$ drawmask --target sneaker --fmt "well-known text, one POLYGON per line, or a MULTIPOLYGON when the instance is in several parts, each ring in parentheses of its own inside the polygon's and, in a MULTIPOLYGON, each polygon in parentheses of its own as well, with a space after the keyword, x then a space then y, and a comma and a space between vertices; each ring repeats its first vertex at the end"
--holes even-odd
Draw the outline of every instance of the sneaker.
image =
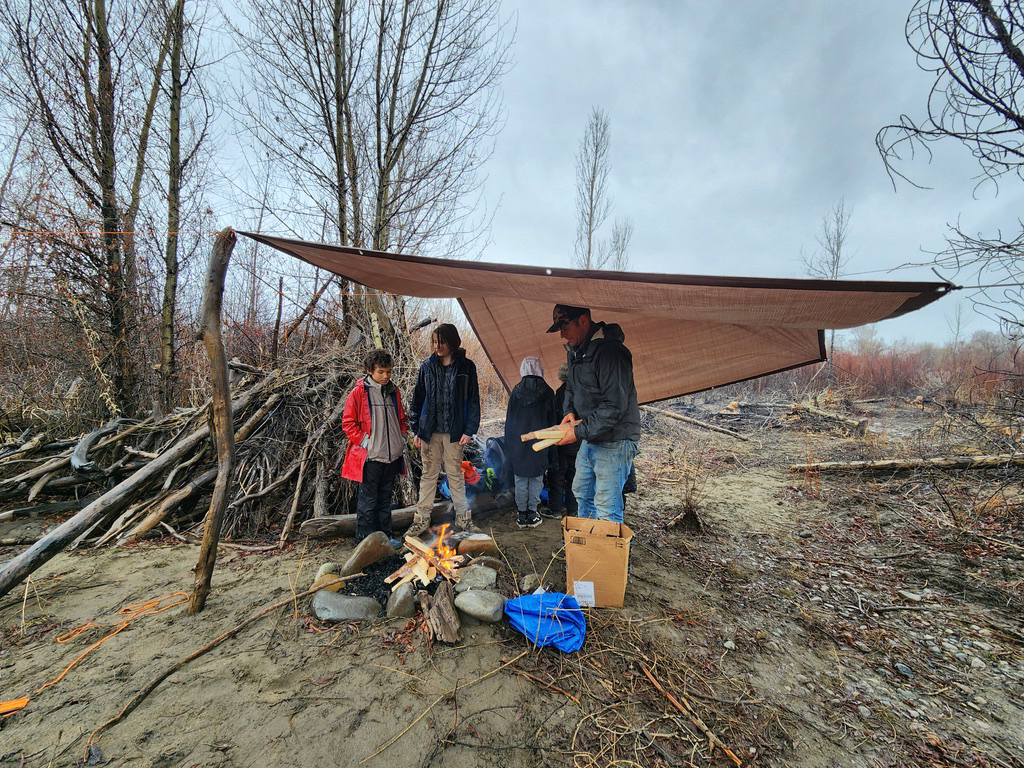
POLYGON ((552 519, 561 520, 563 516, 563 512, 553 510, 546 506, 541 506, 538 510, 541 517, 552 519))
POLYGON ((517 513, 517 526, 520 528, 530 528, 537 527, 541 522, 541 516, 535 511, 526 511, 517 513))

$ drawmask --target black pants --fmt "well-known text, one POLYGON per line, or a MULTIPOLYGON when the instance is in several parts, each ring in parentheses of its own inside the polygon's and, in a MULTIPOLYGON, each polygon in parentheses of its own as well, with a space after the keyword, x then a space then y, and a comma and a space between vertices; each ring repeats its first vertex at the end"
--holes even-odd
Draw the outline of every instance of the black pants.
POLYGON ((402 467, 402 458, 390 463, 368 460, 364 463, 362 483, 359 488, 357 503, 357 520, 355 540, 356 544, 372 533, 382 530, 389 538, 393 537, 391 512, 393 491, 396 478, 402 467))
POLYGON ((559 452, 556 462, 551 468, 549 472, 548 505, 552 512, 556 513, 563 512, 574 517, 578 511, 577 501, 572 491, 572 486, 575 475, 575 454, 564 454, 559 452))

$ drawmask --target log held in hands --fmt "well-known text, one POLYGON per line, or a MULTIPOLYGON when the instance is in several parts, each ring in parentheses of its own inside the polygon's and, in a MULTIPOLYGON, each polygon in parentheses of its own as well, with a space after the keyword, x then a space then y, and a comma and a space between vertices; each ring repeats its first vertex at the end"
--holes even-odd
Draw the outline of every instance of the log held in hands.
MULTIPOLYGON (((526 433, 521 435, 521 441, 526 442, 530 440, 534 440, 538 441, 532 447, 533 450, 539 452, 550 447, 554 446, 565 437, 565 430, 562 426, 558 425, 526 433)), ((580 424, 580 420, 570 422, 574 427, 580 424)))
POLYGON ((205 523, 204 532, 188 613, 192 615, 203 610, 210 589, 220 532, 234 461, 235 450, 232 407, 229 383, 229 373, 221 334, 221 311, 226 271, 236 239, 234 231, 229 228, 217 234, 211 256, 205 287, 199 335, 203 342, 210 359, 212 391, 213 434, 218 460, 218 473, 205 523))

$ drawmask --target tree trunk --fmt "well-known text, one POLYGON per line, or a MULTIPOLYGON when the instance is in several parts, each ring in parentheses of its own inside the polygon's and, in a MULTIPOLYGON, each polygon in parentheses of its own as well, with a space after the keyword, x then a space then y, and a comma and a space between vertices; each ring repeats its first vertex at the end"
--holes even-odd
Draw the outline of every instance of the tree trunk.
POLYGON ((178 253, 180 218, 180 201, 182 174, 180 131, 182 100, 182 80, 181 65, 184 30, 184 0, 178 0, 172 11, 171 26, 171 57, 170 66, 171 82, 169 112, 168 202, 167 233, 165 248, 165 275, 161 313, 161 334, 159 388, 159 402, 164 413, 172 413, 176 395, 175 318, 177 281, 179 268, 178 253))

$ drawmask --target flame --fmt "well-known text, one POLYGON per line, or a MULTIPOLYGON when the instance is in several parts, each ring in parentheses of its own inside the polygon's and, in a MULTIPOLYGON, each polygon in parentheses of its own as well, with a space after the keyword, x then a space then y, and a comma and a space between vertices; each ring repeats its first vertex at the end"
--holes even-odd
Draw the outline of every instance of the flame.
POLYGON ((457 550, 445 543, 445 538, 450 524, 445 523, 440 529, 436 543, 433 548, 437 553, 440 559, 446 561, 451 560, 457 557, 457 550))

